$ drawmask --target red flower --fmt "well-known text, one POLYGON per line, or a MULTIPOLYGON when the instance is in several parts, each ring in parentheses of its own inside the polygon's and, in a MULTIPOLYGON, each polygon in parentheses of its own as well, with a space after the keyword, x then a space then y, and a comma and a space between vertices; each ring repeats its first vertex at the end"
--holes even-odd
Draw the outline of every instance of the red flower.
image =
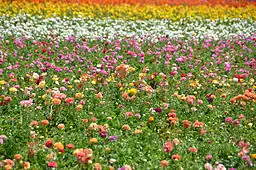
POLYGON ((48 139, 45 144, 46 147, 51 148, 52 148, 53 144, 53 142, 49 139, 48 139))
POLYGON ((74 145, 72 144, 68 144, 67 143, 66 148, 70 149, 74 149, 74 145))
POLYGON ((42 53, 45 53, 47 51, 46 48, 43 48, 42 51, 42 53))
POLYGON ((48 167, 55 168, 57 168, 57 163, 54 161, 50 162, 48 162, 48 167))
POLYGON ((181 76, 182 77, 186 77, 186 74, 182 73, 181 76))

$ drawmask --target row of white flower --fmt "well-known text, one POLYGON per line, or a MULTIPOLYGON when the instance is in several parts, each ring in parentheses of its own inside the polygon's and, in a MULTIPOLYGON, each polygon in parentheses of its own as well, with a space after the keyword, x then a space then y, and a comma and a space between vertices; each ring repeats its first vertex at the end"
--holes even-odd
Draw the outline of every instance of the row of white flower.
POLYGON ((90 39, 94 39, 108 35, 109 39, 116 37, 151 35, 153 39, 160 36, 168 35, 169 37, 184 38, 189 38, 193 37, 197 39, 207 36, 218 40, 220 37, 229 38, 233 36, 242 35, 249 36, 256 32, 256 22, 251 20, 231 19, 210 21, 212 20, 192 20, 184 19, 177 22, 169 20, 139 20, 135 21, 115 20, 108 19, 106 20, 90 20, 82 18, 74 18, 70 19, 66 18, 55 18, 41 19, 40 16, 19 15, 15 17, 1 16, 0 19, 0 35, 11 36, 17 36, 26 35, 34 39, 48 36, 52 33, 61 37, 68 37, 69 35, 73 35, 90 39))

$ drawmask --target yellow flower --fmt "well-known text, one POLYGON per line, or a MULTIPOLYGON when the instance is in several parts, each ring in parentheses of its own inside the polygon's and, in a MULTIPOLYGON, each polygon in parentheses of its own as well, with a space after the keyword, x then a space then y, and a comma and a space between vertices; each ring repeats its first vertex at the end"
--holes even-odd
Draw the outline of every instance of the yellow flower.
POLYGON ((97 84, 97 80, 95 79, 90 82, 94 85, 97 84))
POLYGON ((57 81, 59 78, 56 76, 55 75, 52 79, 53 81, 57 81))
POLYGON ((129 83, 129 86, 134 86, 134 83, 129 83))
POLYGON ((252 159, 256 159, 256 154, 251 154, 252 159))
POLYGON ((18 91, 17 88, 13 87, 9 88, 9 91, 12 92, 17 92, 18 91))
POLYGON ((149 117, 148 121, 151 122, 155 121, 154 120, 154 117, 152 116, 150 117, 149 117))
POLYGON ((90 140, 90 144, 94 144, 98 142, 99 141, 95 138, 91 138, 90 140))
POLYGON ((40 89, 41 88, 44 88, 45 84, 46 84, 45 81, 41 81, 39 84, 40 89))
POLYGON ((4 85, 5 83, 5 81, 4 80, 0 80, 0 85, 4 85))
POLYGON ((68 88, 71 89, 74 87, 72 85, 68 85, 68 88))
POLYGON ((128 93, 133 95, 137 94, 137 90, 138 89, 132 88, 128 90, 128 93))
POLYGON ((64 145, 60 142, 56 142, 54 145, 54 147, 58 149, 59 150, 63 150, 64 149, 64 145))

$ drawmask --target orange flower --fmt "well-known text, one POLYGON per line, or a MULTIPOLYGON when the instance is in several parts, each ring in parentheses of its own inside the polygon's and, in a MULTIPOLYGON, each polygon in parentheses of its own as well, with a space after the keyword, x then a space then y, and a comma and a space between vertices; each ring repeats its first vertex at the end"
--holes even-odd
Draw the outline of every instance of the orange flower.
POLYGON ((170 122, 170 124, 177 124, 179 119, 176 117, 169 117, 168 119, 170 122))
POLYGON ((101 92, 100 92, 95 95, 97 99, 98 98, 99 99, 103 97, 103 93, 101 92))
POLYGON ((61 100, 57 98, 52 98, 52 104, 59 105, 61 104, 61 100))
POLYGON ((154 117, 152 116, 150 117, 149 117, 148 121, 151 122, 155 121, 154 120, 154 117))
POLYGON ((194 147, 190 147, 188 150, 190 151, 188 152, 196 153, 199 151, 194 147))
POLYGON ((54 145, 54 147, 58 149, 59 150, 64 150, 64 145, 60 142, 56 142, 54 145))
POLYGON ((80 111, 83 107, 84 106, 80 104, 76 106, 77 110, 80 111))
POLYGON ((164 160, 163 159, 160 163, 162 166, 167 167, 169 165, 168 161, 164 160))
POLYGON ((22 155, 18 154, 15 154, 14 157, 15 160, 19 160, 22 159, 22 155))
POLYGON ((180 159, 181 161, 181 156, 177 154, 173 155, 172 154, 172 159, 175 160, 179 161, 180 159))
POLYGON ((41 123, 42 126, 47 126, 49 123, 49 121, 47 120, 42 120, 41 123))
POLYGON ((30 161, 29 163, 28 161, 24 163, 23 166, 24 170, 30 169, 30 161))
POLYGON ((75 98, 79 99, 83 98, 84 94, 83 96, 83 93, 76 93, 75 96, 75 98))
POLYGON ((193 125, 195 128, 203 127, 204 125, 204 123, 202 122, 198 122, 200 121, 196 120, 193 125))
POLYGON ((191 123, 191 122, 187 120, 183 120, 182 122, 185 129, 186 128, 190 127, 191 123))
POLYGON ((116 77, 121 78, 126 78, 126 76, 128 72, 128 68, 129 66, 124 64, 120 64, 120 65, 116 67, 115 74, 116 77))
POLYGON ((95 163, 94 166, 94 170, 102 170, 102 166, 98 163, 95 163))
POLYGON ((129 127, 129 125, 123 125, 122 128, 123 130, 128 131, 132 128, 129 127))
POLYGON ((95 138, 91 138, 90 140, 90 144, 94 144, 98 142, 99 141, 95 138))

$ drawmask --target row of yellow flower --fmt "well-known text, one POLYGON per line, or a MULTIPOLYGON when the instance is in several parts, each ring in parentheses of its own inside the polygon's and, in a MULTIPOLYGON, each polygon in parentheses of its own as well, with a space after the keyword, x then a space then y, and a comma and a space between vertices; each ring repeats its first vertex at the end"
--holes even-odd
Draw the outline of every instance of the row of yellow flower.
POLYGON ((212 19, 239 18, 250 18, 254 20, 256 19, 256 6, 252 5, 249 5, 245 7, 239 7, 217 6, 211 7, 206 5, 194 6, 189 6, 181 5, 177 6, 163 5, 158 6, 156 5, 130 5, 126 4, 114 5, 84 4, 86 3, 79 4, 73 3, 70 4, 66 3, 59 3, 47 2, 43 3, 21 2, 17 2, 11 3, 0 0, 0 16, 5 15, 15 16, 19 14, 24 14, 39 15, 45 18, 56 16, 63 17, 63 16, 74 17, 84 17, 88 18, 101 19, 105 18, 133 20, 146 19, 166 19, 179 20, 183 18, 195 18, 212 19))

